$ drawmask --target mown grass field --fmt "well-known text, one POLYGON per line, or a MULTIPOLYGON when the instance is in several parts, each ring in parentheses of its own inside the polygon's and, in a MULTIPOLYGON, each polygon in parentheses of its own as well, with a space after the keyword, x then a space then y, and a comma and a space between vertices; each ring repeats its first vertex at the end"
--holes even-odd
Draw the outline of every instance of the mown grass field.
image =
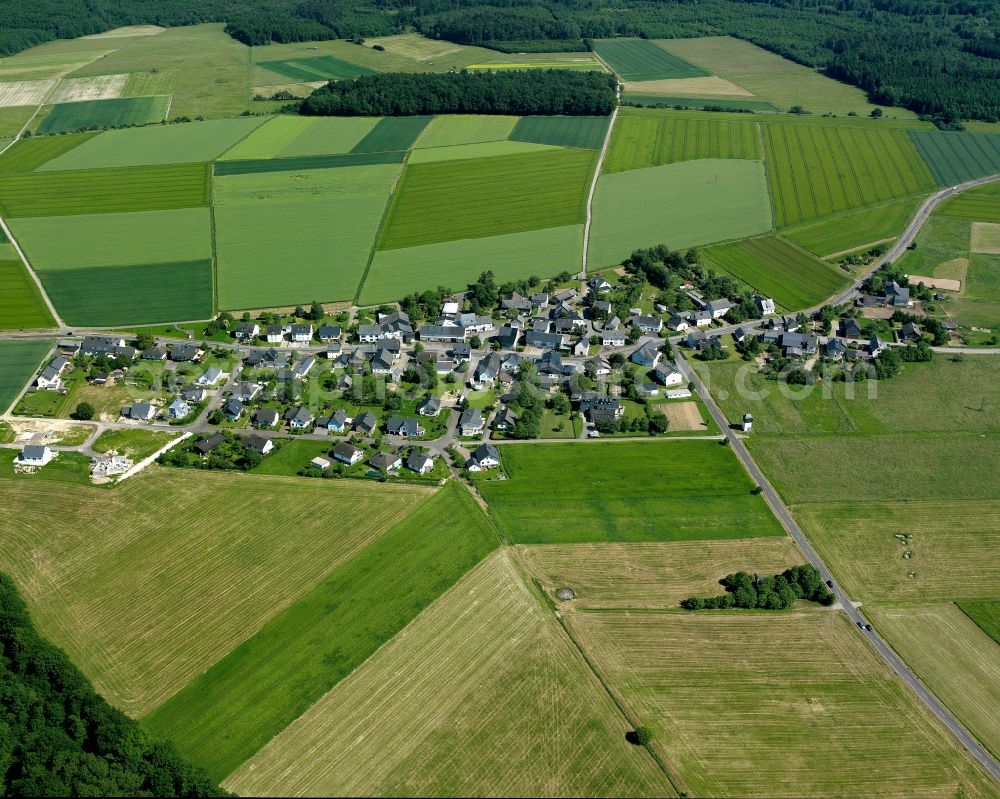
POLYGON ((179 750, 218 781, 231 773, 376 651, 499 544, 490 523, 463 486, 452 482, 348 561, 327 572, 323 580, 145 718, 148 728, 175 741, 179 750))
POLYGON ((976 600, 957 603, 958 607, 985 633, 1000 645, 1000 600, 976 600))
POLYGON ((953 602, 909 607, 873 606, 866 610, 879 632, 917 675, 952 711, 994 756, 1000 751, 1000 716, 994 711, 1000 703, 1000 659, 996 644, 953 602))
POLYGON ((520 117, 497 115, 443 115, 435 117, 423 131, 414 146, 419 149, 498 141, 507 139, 518 123, 520 117))
POLYGON ((388 644, 297 719, 228 779, 224 786, 242 795, 503 795, 556 796, 674 795, 669 784, 644 750, 626 744, 624 720, 505 552, 494 553, 433 603, 388 644))
POLYGON ((230 309, 280 306, 316 299, 323 301, 351 299, 355 294, 369 258, 399 165, 371 166, 253 174, 216 178, 216 242, 218 254, 218 306, 230 309))
POLYGON ((262 116, 146 127, 135 129, 105 131, 41 165, 40 171, 91 169, 159 164, 207 162, 223 153, 266 121, 262 116))
POLYGON ((921 203, 923 197, 910 197, 839 214, 825 220, 789 228, 783 231, 783 236, 823 258, 868 246, 897 237, 901 234, 921 203))
POLYGON ((722 592, 719 579, 738 570, 761 574, 774 574, 805 561, 803 556, 790 537, 768 537, 735 540, 626 543, 553 544, 517 547, 518 555, 532 575, 552 597, 559 588, 570 587, 576 595, 575 601, 557 603, 561 612, 599 608, 676 608, 682 599, 692 596, 711 596, 722 592))
POLYGON ((50 349, 52 342, 30 340, 24 341, 10 340, 0 342, 0 413, 5 412, 39 366, 42 359, 50 349))
POLYGON ((780 237, 764 236, 711 247, 702 252, 709 261, 734 277, 746 283, 765 296, 772 297, 780 305, 791 311, 816 306, 848 284, 850 278, 845 272, 824 262, 780 237))
POLYGON ((35 328, 55 327, 55 323, 34 282, 28 274, 20 260, 0 260, 0 285, 4 289, 0 293, 0 329, 35 328))
POLYGON ((408 293, 442 285, 457 290, 471 283, 485 270, 492 270, 498 281, 550 276, 566 271, 573 272, 579 269, 582 256, 583 226, 578 224, 482 238, 467 239, 391 250, 376 251, 365 280, 359 291, 359 302, 365 304, 393 301, 408 293))
POLYGON ((333 154, 350 152, 379 122, 378 118, 359 117, 317 118, 282 115, 268 121, 221 156, 221 161, 264 159, 333 154))
POLYGON ((510 445, 500 448, 508 480, 480 482, 479 488, 508 539, 517 543, 561 543, 661 541, 745 538, 783 533, 761 497, 751 494, 753 483, 733 455, 716 441, 649 442, 510 445))
POLYGON ((769 231, 773 224, 764 167, 761 162, 731 159, 707 159, 603 175, 599 179, 594 201, 589 260, 595 269, 619 263, 636 249, 661 244, 677 249, 750 236, 769 231))
POLYGON ((580 148, 601 149, 606 135, 610 117, 592 116, 530 116, 521 118, 514 127, 509 137, 513 141, 531 142, 546 145, 580 148))
POLYGON ((816 125, 806 126, 771 124, 764 127, 766 155, 777 224, 783 226, 823 217, 845 210, 933 189, 935 182, 909 137, 901 131, 878 129, 870 125, 856 127, 816 125))
POLYGON ((89 100, 55 104, 38 125, 37 132, 41 134, 54 134, 72 132, 96 127, 106 128, 148 124, 163 121, 170 103, 170 96, 155 96, 89 100))
POLYGON ((376 74, 375 71, 328 55, 321 55, 305 58, 258 61, 256 66, 292 80, 306 82, 349 79, 365 75, 376 74))
POLYGON ((1000 134, 991 134, 936 131, 930 132, 912 131, 910 135, 919 152, 928 165, 939 185, 945 186, 1000 172, 1000 134))
POLYGON ((639 81, 706 76, 712 73, 664 50, 647 39, 613 39, 594 41, 594 50, 618 75, 623 81, 639 81))
POLYGON ((425 490, 347 481, 334 486, 314 481, 150 468, 111 491, 29 481, 3 482, 2 500, 12 519, 0 544, 0 560, 19 585, 43 634, 67 651, 105 697, 134 716, 143 716, 215 663, 387 531, 429 496, 425 490), (344 522, 332 528, 330 518, 344 522))
POLYGON ((566 150, 562 151, 410 165, 404 171, 383 226, 377 249, 387 250, 446 241, 493 236, 545 228, 574 225, 583 221, 587 194, 596 156, 591 150, 566 150))
POLYGON ((294 439, 284 443, 280 448, 273 451, 259 464, 250 471, 256 474, 279 475, 295 477, 312 459, 318 456, 327 456, 333 446, 333 442, 309 440, 305 439, 294 439))
POLYGON ((652 728, 654 745, 666 756, 695 796, 796 796, 833 797, 877 794, 887 796, 992 796, 995 785, 977 768, 945 729, 873 652, 843 614, 813 609, 775 614, 580 613, 569 616, 569 623, 604 676, 624 698, 642 724, 652 728))
POLYGON ((987 222, 1000 223, 1000 183, 993 183, 985 186, 963 192, 947 200, 936 209, 936 213, 946 216, 952 216, 987 222))
POLYGON ((0 174, 0 206, 8 217, 50 217, 79 214, 148 211, 209 206, 210 198, 210 168, 208 164, 191 163, 93 170, 0 174))
POLYGON ((758 160, 762 157, 758 126, 750 122, 716 121, 704 119, 691 119, 649 112, 623 110, 619 115, 602 171, 612 173, 704 158, 732 158, 758 160))

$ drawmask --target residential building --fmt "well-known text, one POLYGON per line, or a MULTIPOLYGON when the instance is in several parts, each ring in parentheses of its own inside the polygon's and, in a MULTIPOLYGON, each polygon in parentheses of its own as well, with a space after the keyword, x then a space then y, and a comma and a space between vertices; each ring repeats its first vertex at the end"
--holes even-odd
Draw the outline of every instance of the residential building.
POLYGON ((418 437, 424 434, 426 430, 419 423, 417 419, 404 417, 397 417, 393 416, 388 419, 386 425, 386 429, 389 434, 401 437, 418 437))
POLYGON ((278 424, 280 417, 277 410, 269 408, 259 408, 254 411, 251 417, 251 420, 255 427, 265 429, 274 427, 278 424))
POLYGON ((191 412, 191 406, 183 398, 179 397, 174 399, 168 407, 167 410, 169 418, 174 419, 178 419, 183 418, 191 412))
POLYGON ((434 465, 433 458, 427 454, 414 451, 409 456, 406 463, 407 468, 419 474, 427 474, 433 471, 434 465))
POLYGON ((234 397, 230 397, 222 406, 222 410, 224 415, 229 421, 234 422, 240 419, 245 410, 245 406, 242 401, 234 397))
POLYGON ((56 453, 47 446, 43 445, 35 445, 29 444, 24 446, 18 455, 16 461, 18 466, 33 467, 40 467, 46 465, 54 458, 56 453))
POLYGON ((491 469, 500 465, 500 457, 498 449, 491 444, 482 444, 473 452, 466 464, 469 471, 476 472, 491 469))
POLYGON ((483 432, 485 425, 485 421, 480 408, 466 408, 460 416, 459 425, 460 434, 464 436, 475 436, 479 435, 483 432))
POLYGON ((417 413, 423 416, 435 417, 439 415, 441 410, 441 402, 439 397, 431 394, 424 398, 417 407, 417 413))
POLYGON ((289 425, 290 429, 301 430, 307 429, 314 422, 315 417, 308 409, 303 406, 297 408, 288 410, 284 416, 289 425))
POLYGON ((630 359, 633 363, 646 368, 655 368, 662 355, 656 341, 649 341, 638 348, 631 354, 630 359))
POLYGON ((396 453, 384 451, 377 453, 368 460, 369 465, 376 469, 387 472, 399 469, 403 463, 400 456, 396 453))
POLYGON ((347 442, 341 442, 336 445, 333 450, 333 455, 335 459, 348 465, 353 465, 359 462, 363 458, 364 454, 362 450, 347 442))
POLYGON ((37 377, 35 383, 38 388, 44 390, 59 390, 63 387, 62 375, 71 365, 67 359, 61 355, 58 355, 49 362, 41 371, 37 377))

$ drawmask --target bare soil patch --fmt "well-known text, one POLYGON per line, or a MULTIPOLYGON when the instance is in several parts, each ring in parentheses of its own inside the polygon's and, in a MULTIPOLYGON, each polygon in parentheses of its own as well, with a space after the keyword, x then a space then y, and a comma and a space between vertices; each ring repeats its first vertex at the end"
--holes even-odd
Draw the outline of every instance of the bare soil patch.
POLYGON ((680 402, 664 403, 657 406, 667 417, 669 422, 669 430, 673 431, 682 430, 703 430, 705 425, 696 402, 689 402, 680 402))

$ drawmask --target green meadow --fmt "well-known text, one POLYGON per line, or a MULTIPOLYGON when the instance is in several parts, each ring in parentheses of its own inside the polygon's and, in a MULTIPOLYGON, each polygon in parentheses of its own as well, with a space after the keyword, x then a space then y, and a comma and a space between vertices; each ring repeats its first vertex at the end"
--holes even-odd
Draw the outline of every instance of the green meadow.
POLYGON ((594 41, 594 50, 624 81, 641 81, 708 76, 710 72, 666 51, 647 39, 616 39, 594 41))
POLYGON ((519 122, 519 118, 514 116, 494 115, 473 115, 443 115, 435 117, 423 131, 414 146, 418 149, 430 148, 506 140, 519 122))
POLYGON ((51 341, 27 340, 0 341, 0 413, 5 412, 18 394, 32 376, 51 346, 51 341))
POLYGON ((28 274, 20 260, 0 260, 0 286, 4 287, 0 293, 0 329, 33 328, 55 327, 55 323, 34 282, 28 274))
POLYGON ((264 159, 333 154, 350 152, 379 122, 378 118, 365 117, 317 118, 283 115, 271 119, 221 156, 221 161, 264 159))
POLYGON ((509 136, 511 140, 559 146, 600 150, 605 138, 610 118, 598 116, 529 116, 520 118, 509 136))
POLYGON ((52 134, 72 132, 96 127, 103 128, 143 125, 163 121, 169 105, 170 96, 152 96, 94 100, 55 104, 38 126, 38 134, 52 134))
POLYGON ((901 234, 923 200, 922 196, 905 198, 838 214, 824 220, 788 228, 782 232, 783 236, 821 257, 829 257, 839 253, 847 252, 897 237, 901 234))

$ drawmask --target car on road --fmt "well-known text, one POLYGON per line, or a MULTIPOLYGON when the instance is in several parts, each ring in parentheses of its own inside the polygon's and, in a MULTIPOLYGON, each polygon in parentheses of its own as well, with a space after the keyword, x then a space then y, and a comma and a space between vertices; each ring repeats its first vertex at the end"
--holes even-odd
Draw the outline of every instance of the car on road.
POLYGON ((864 626, 864 629, 869 632, 873 631, 872 630, 872 626, 871 625, 866 623, 864 626))
POLYGON ((827 580, 826 583, 829 588, 833 588, 833 584, 832 580, 827 580))
POLYGON ((860 621, 858 621, 857 624, 858 628, 863 630, 865 625, 864 622, 860 621))

